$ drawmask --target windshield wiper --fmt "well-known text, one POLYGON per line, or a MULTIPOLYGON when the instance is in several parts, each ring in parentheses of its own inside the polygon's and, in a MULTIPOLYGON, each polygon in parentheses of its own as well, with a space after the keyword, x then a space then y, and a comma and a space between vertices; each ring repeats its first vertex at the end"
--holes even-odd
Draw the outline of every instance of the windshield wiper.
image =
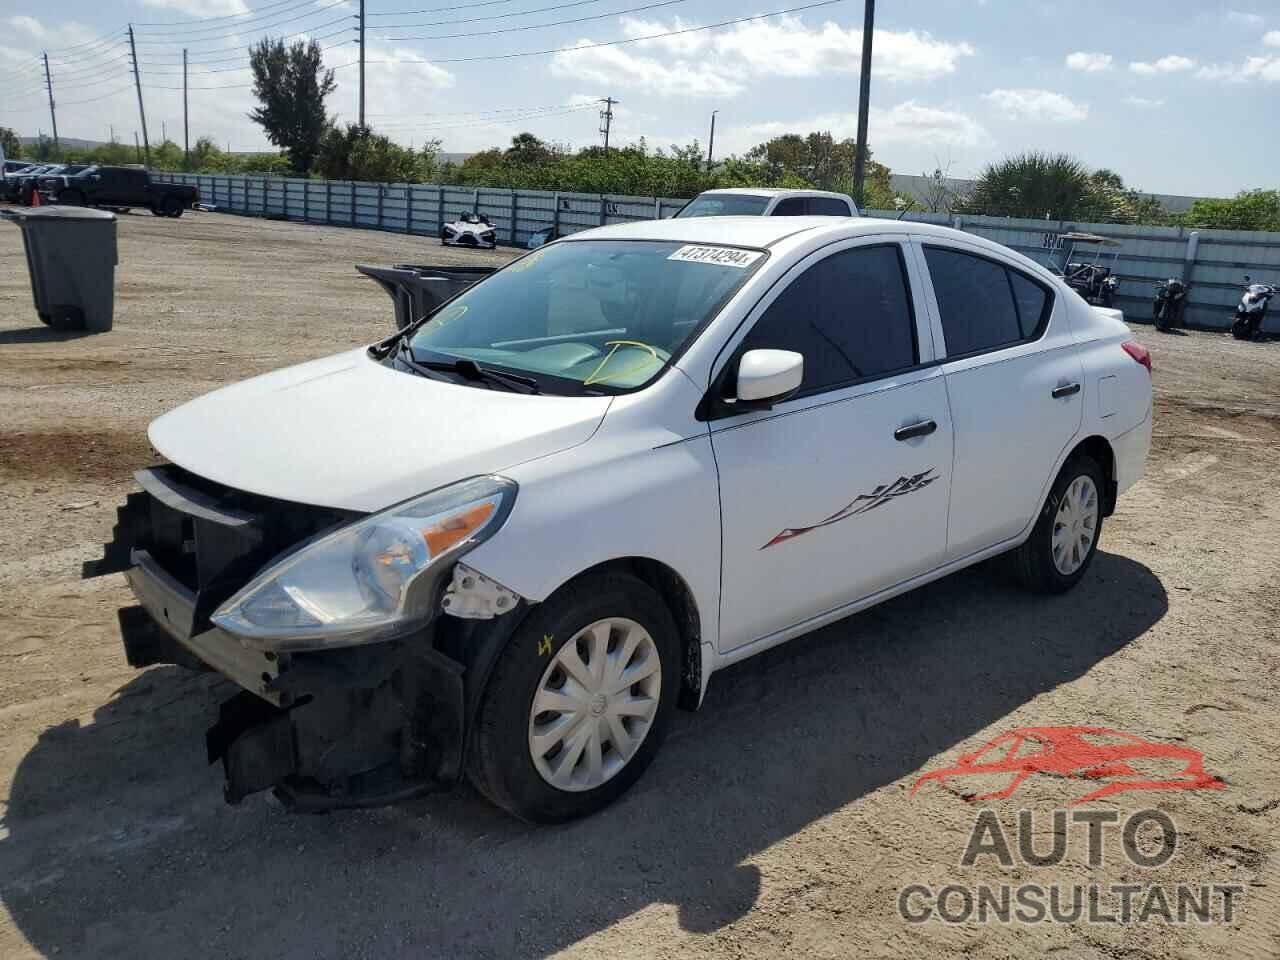
POLYGON ((458 358, 446 361, 417 359, 407 338, 401 340, 401 348, 405 361, 411 365, 422 369, 456 373, 469 380, 500 385, 515 392, 537 394, 541 393, 538 381, 534 378, 503 372, 480 366, 476 361, 468 358, 458 358))

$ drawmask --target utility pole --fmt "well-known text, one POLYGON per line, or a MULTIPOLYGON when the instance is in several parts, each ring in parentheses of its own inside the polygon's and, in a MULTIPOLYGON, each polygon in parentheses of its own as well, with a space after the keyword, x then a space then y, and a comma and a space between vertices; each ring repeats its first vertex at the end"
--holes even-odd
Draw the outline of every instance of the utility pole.
POLYGON ((162 145, 167 142, 167 121, 162 119, 162 145))
POLYGON ((138 137, 138 133, 135 129, 135 144, 136 156, 139 163, 142 163, 142 152, 138 137))
POLYGON ((150 167, 149 139, 148 139, 144 105, 140 81, 140 77, 133 29, 131 23, 128 28, 128 32, 130 47, 130 52, 135 80, 142 131, 142 139, 145 150, 145 164, 150 167))
POLYGON ((54 146, 56 150, 60 150, 59 140, 56 119, 56 112, 47 52, 42 55, 46 77, 46 84, 48 91, 49 103, 53 133, 54 146))
POLYGON ((185 166, 189 168, 190 164, 189 135, 188 94, 188 50, 183 48, 183 86, 184 150, 185 166))
POLYGON ((854 197, 860 208, 864 204, 864 189, 867 148, 868 122, 874 24, 874 12, 875 0, 864 0, 864 19, 857 138, 857 148, 854 177, 854 197))
POLYGON ((597 101, 605 104, 605 109, 600 112, 602 124, 600 130, 604 138, 604 153, 607 154, 609 147, 611 124, 613 116, 612 107, 621 102, 614 100, 610 96, 597 101))
POLYGON ((711 116, 711 120, 709 141, 707 161, 707 171, 710 172, 713 164, 713 155, 716 117, 719 111, 713 110, 711 116))
POLYGON ((365 36, 365 0, 359 0, 358 26, 359 62, 359 126, 363 129, 365 125, 365 71, 366 59, 365 36))

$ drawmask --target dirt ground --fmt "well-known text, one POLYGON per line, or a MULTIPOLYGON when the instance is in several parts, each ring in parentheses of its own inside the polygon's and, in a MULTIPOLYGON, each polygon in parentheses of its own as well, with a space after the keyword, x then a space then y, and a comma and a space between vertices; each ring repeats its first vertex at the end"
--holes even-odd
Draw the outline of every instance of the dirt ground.
POLYGON ((377 339, 392 329, 392 304, 352 263, 501 260, 506 254, 451 253, 421 238, 194 214, 177 221, 122 216, 115 332, 95 337, 59 337, 39 325, 31 305, 18 230, 0 228, 0 956, 183 957, 780 957, 1059 956, 1077 958, 1280 957, 1280 504, 1280 344, 1247 345, 1207 332, 1163 337, 1134 326, 1155 359, 1155 440, 1147 474, 1106 524, 1095 566, 1075 592, 1050 600, 1020 593, 994 564, 964 572, 715 676, 701 713, 683 715, 655 764, 625 800, 590 820, 555 829, 527 827, 488 806, 470 787, 381 810, 294 817, 261 794, 234 808, 221 801, 221 771, 204 764, 203 732, 230 688, 212 676, 126 666, 113 615, 131 600, 121 576, 80 582, 79 564, 98 555, 135 469, 152 461, 144 430, 151 419, 187 399, 240 378, 377 339), (1177 828, 1177 851, 1164 866, 1141 870, 1123 858, 1117 830, 1107 835, 1104 863, 1090 866, 1082 831, 1072 826, 1066 858, 1055 865, 960 863, 980 808, 991 808, 1012 839, 1021 809, 1032 811, 1037 850, 1053 844, 1051 814, 1099 785, 1063 776, 1034 775, 1010 798, 972 804, 968 783, 911 785, 1007 730, 1028 726, 1100 726, 1199 751, 1223 789, 1119 793, 1076 809, 1166 812, 1177 828), (1243 889, 1233 923, 1103 922, 908 922, 899 915, 899 892, 912 884, 1239 884, 1243 889))

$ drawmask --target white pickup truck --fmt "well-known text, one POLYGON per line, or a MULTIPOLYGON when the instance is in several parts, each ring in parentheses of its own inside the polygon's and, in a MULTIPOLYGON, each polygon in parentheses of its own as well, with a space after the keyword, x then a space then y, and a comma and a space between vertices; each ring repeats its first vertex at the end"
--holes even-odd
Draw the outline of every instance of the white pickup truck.
POLYGON ((142 487, 121 509, 114 540, 86 575, 124 571, 140 604, 120 613, 130 663, 180 663, 219 671, 241 686, 208 736, 210 758, 223 760, 229 800, 269 787, 303 809, 385 802, 469 777, 493 801, 529 821, 561 821, 595 811, 631 786, 655 756, 677 708, 695 709, 716 670, 998 553, 1029 589, 1063 592, 1085 577, 1115 499, 1141 476, 1151 437, 1150 357, 1113 314, 1090 307, 1058 277, 1008 248, 948 228, 873 219, 740 217, 651 221, 582 232, 523 256, 375 344, 222 388, 158 418, 148 436, 168 463, 137 474, 142 487))

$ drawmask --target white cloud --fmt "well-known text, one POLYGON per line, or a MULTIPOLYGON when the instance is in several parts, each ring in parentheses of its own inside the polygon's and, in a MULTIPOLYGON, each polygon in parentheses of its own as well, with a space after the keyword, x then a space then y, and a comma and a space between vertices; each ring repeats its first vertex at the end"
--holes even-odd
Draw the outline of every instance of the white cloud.
POLYGON ((1280 82, 1280 57, 1250 56, 1238 64, 1230 63, 1206 65, 1198 70, 1196 76, 1201 79, 1242 84, 1258 79, 1268 82, 1280 82))
POLYGON ((1077 51, 1069 54, 1064 62, 1069 69, 1085 72, 1102 72, 1112 69, 1114 58, 1109 54, 1094 52, 1077 51))
POLYGON ((1280 47, 1280 30, 1273 30, 1265 34, 1263 40, 1265 45, 1273 47, 1280 47))
POLYGON ((1088 115, 1088 105, 1077 103, 1064 95, 1047 90, 1046 89, 995 89, 983 97, 1012 118, 1057 123, 1082 122, 1088 115))
MULTIPOLYGON (((860 69, 862 35, 859 29, 845 29, 829 21, 817 29, 808 29, 797 17, 782 17, 774 21, 756 21, 739 25, 733 30, 715 35, 712 42, 715 53, 740 62, 757 74, 804 77, 833 72, 855 73, 860 69)), ((960 59, 975 54, 970 44, 940 41, 925 33, 880 30, 875 33, 875 74, 889 81, 914 81, 927 80, 953 73, 960 59)))
POLYGON ((143 5, 147 7, 171 10, 199 18, 209 18, 247 13, 250 9, 242 0, 143 0, 143 5))
MULTIPOLYGON (((884 145, 962 146, 971 147, 988 140, 987 133, 980 123, 963 113, 922 105, 910 100, 889 108, 871 108, 868 127, 868 140, 877 150, 884 145)), ((785 133, 817 131, 828 131, 837 140, 855 138, 857 131, 857 112, 829 113, 788 121, 772 121, 729 128, 723 135, 725 148, 730 151, 741 150, 785 133)), ((722 142, 718 133, 717 142, 722 142)))
POLYGON ((1132 72, 1147 76, 1165 73, 1183 72, 1193 69, 1196 65, 1196 60, 1180 55, 1167 55, 1153 62, 1131 62, 1129 68, 1132 72))
POLYGON ((599 84, 613 89, 626 88, 659 95, 674 95, 698 98, 734 96, 745 88, 741 82, 712 67, 680 61, 672 62, 636 55, 618 47, 590 47, 590 41, 582 40, 578 45, 581 49, 556 53, 551 60, 550 70, 553 75, 599 84))
POLYGON ((1124 101, 1129 105, 1144 109, 1157 109, 1163 107, 1165 102, 1163 99, 1153 99, 1134 96, 1127 96, 1124 101))
MULTIPOLYGON (((691 56, 703 50, 711 40, 707 31, 699 31, 641 41, 636 46, 648 49, 660 49, 668 53, 679 56, 691 56)), ((631 17, 620 17, 621 31, 627 36, 651 36, 656 34, 684 30, 699 26, 696 22, 688 22, 677 16, 671 24, 631 17)))
POLYGON ((29 16, 21 15, 8 18, 8 23, 16 29, 29 34, 33 37, 39 39, 44 37, 45 33, 45 29, 38 19, 29 16))
POLYGON ((1228 20, 1236 24, 1254 27, 1259 26, 1265 22, 1265 18, 1257 14, 1233 10, 1229 10, 1227 13, 1228 20))
MULTIPOLYGON (((857 73, 861 54, 861 33, 830 22, 811 29, 796 17, 783 17, 774 22, 754 21, 717 34, 693 33, 641 41, 634 45, 642 50, 670 55, 671 59, 635 54, 619 47, 593 47, 588 39, 577 42, 581 49, 557 53, 551 61, 552 73, 592 83, 665 95, 705 98, 731 96, 743 91, 752 79, 765 76, 808 77, 834 73, 857 73)), ((887 81, 924 81, 955 72, 959 59, 975 54, 970 44, 940 41, 923 32, 876 31, 875 75, 887 81)), ((620 22, 625 36, 644 36, 687 29, 692 24, 677 17, 670 23, 623 17, 620 22)))

